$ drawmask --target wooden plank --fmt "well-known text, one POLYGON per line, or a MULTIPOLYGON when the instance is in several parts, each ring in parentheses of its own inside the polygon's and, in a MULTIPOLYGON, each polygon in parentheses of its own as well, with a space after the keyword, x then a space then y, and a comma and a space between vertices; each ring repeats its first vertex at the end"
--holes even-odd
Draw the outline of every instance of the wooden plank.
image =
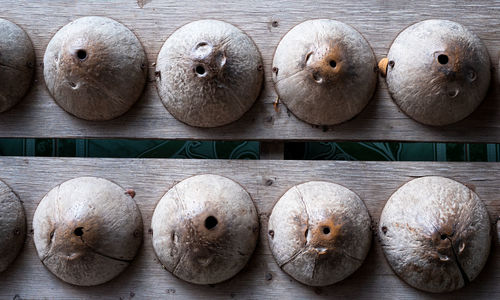
MULTIPOLYGON (((413 178, 426 175, 439 175, 451 177, 474 187, 486 205, 493 221, 500 215, 500 186, 499 182, 500 164, 494 163, 377 162, 313 161, 273 161, 185 160, 133 159, 27 158, 2 157, 0 161, 1 179, 11 186, 24 202, 28 221, 28 229, 32 229, 32 218, 37 205, 47 191, 61 182, 74 177, 86 175, 99 176, 112 180, 125 188, 133 188, 144 220, 144 242, 138 256, 124 273, 109 283, 95 287, 76 287, 63 283, 55 277, 41 264, 34 249, 32 233, 28 235, 24 250, 9 269, 0 275, 0 299, 25 298, 130 298, 134 296, 139 299, 165 298, 170 299, 178 298, 200 299, 227 298, 260 299, 364 298, 368 299, 433 298, 437 296, 415 290, 400 280, 391 270, 382 254, 380 245, 376 238, 365 262, 359 270, 346 280, 332 286, 323 288, 313 288, 300 284, 280 270, 270 253, 266 234, 268 217, 273 205, 286 190, 296 184, 311 180, 328 180, 344 185, 359 194, 366 204, 375 226, 386 200, 400 185, 413 178), (261 227, 260 241, 254 254, 247 267, 232 280, 212 286, 199 286, 183 282, 164 270, 156 259, 152 249, 151 236, 148 232, 154 207, 165 192, 175 183, 189 176, 204 173, 213 173, 226 176, 242 184, 252 196, 259 212, 261 227)), ((498 239, 495 237, 489 262, 476 280, 458 292, 439 297, 496 299, 500 298, 500 255, 498 239)))
POLYGON ((3 0, 0 16, 12 20, 25 28, 35 44, 37 63, 35 84, 28 97, 12 110, 0 116, 0 137, 154 138, 208 140, 358 140, 440 141, 473 142, 500 142, 500 92, 496 70, 500 51, 500 0, 458 1, 449 0, 433 1, 369 1, 339 1, 323 0, 311 2, 303 0, 283 1, 226 0, 216 1, 163 1, 153 0, 75 1, 61 0, 49 1, 3 0), (491 89, 488 97, 476 112, 466 120, 444 128, 434 128, 418 124, 404 115, 390 99, 384 80, 380 80, 376 94, 366 109, 353 120, 341 125, 330 127, 314 127, 298 120, 281 104, 277 113, 274 109, 273 104, 276 98, 271 79, 271 64, 274 50, 282 36, 291 28, 300 22, 312 18, 330 18, 345 22, 357 28, 370 42, 379 60, 386 54, 391 42, 402 29, 415 22, 431 18, 444 18, 462 23, 480 36, 488 48, 494 68, 491 89), (190 127, 174 119, 161 104, 154 85, 154 68, 150 66, 149 81, 144 97, 124 116, 110 122, 91 122, 79 120, 66 113, 54 103, 45 87, 42 72, 42 60, 45 48, 53 34, 62 26, 79 16, 98 15, 111 17, 123 23, 135 32, 145 47, 150 64, 155 62, 157 54, 166 38, 178 27, 188 22, 203 18, 221 19, 234 24, 244 30, 253 38, 260 49, 264 60, 266 77, 264 90, 253 108, 240 120, 227 126, 211 129, 202 129, 190 127))

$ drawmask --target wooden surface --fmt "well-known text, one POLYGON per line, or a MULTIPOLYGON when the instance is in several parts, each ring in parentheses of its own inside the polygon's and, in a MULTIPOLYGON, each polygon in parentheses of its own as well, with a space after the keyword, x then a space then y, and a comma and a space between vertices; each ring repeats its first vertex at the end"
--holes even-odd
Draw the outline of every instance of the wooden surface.
POLYGON ((0 15, 22 26, 32 39, 36 50, 37 66, 35 83, 27 98, 9 112, 0 115, 0 137, 135 138, 189 139, 200 140, 359 140, 442 141, 475 142, 500 142, 500 93, 497 70, 500 47, 500 0, 458 1, 445 0, 437 1, 332 1, 328 0, 314 1, 297 0, 291 1, 266 1, 244 0, 199 1, 122 0, 118 1, 79 1, 57 0, 45 1, 1 0, 0 15), (345 22, 355 27, 367 38, 379 59, 385 56, 392 41, 401 30, 415 22, 431 18, 442 18, 460 22, 480 36, 488 48, 494 68, 490 93, 478 110, 466 120, 450 126, 434 128, 418 124, 401 113, 389 97, 384 80, 380 78, 376 95, 365 110, 356 118, 342 125, 330 127, 314 127, 298 120, 281 104, 277 113, 273 107, 276 97, 271 80, 271 64, 274 50, 282 36, 291 28, 300 22, 312 18, 330 18, 345 22), (266 79, 264 90, 254 106, 241 120, 227 126, 213 129, 202 129, 190 127, 174 119, 161 104, 154 85, 154 62, 163 43, 170 34, 181 25, 202 18, 211 18, 224 20, 234 24, 245 31, 254 39, 262 54, 265 64, 266 79), (51 98, 45 87, 42 74, 42 64, 44 51, 50 39, 59 28, 77 17, 95 15, 112 17, 129 27, 139 38, 145 47, 150 65, 149 82, 144 95, 132 109, 124 116, 110 122, 90 122, 77 119, 64 112, 51 98))
POLYGON ((357 272, 344 281, 329 287, 313 288, 298 283, 279 269, 270 253, 266 235, 268 216, 274 204, 285 191, 296 184, 311 180, 329 180, 343 185, 355 191, 364 201, 373 220, 377 221, 385 202, 398 187, 410 179, 426 175, 441 175, 450 177, 465 183, 474 188, 486 205, 493 222, 500 215, 500 164, 494 163, 351 162, 299 161, 271 161, 189 160, 44 158, 1 157, 0 161, 1 179, 11 186, 24 202, 28 223, 28 233, 32 227, 32 218, 37 205, 47 191, 63 181, 79 176, 87 175, 104 177, 113 181, 125 188, 133 188, 136 192, 135 199, 139 206, 144 220, 144 242, 138 256, 124 273, 109 283, 95 287, 75 287, 62 282, 52 275, 40 262, 34 248, 32 234, 28 234, 24 250, 9 269, 0 275, 0 299, 51 298, 124 298, 146 299, 159 298, 202 299, 225 298, 248 299, 282 299, 345 298, 356 299, 449 298, 500 299, 500 250, 495 226, 492 252, 487 265, 477 279, 461 290, 452 294, 439 296, 418 291, 401 281, 388 266, 376 237, 365 262, 357 272), (261 224, 260 240, 254 255, 245 269, 231 280, 212 286, 199 286, 186 283, 174 277, 159 264, 153 252, 149 230, 154 207, 165 192, 175 183, 189 176, 203 173, 212 173, 226 176, 242 184, 253 198, 259 213, 261 224))

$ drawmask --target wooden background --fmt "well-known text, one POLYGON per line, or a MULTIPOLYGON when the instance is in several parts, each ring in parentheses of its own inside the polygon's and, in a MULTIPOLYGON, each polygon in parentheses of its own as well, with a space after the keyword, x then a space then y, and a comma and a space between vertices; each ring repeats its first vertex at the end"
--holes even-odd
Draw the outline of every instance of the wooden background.
MULTIPOLYGON (((0 0, 0 16, 18 24, 26 30, 34 44, 37 60, 35 81, 27 97, 10 111, 0 115, 0 137, 50 138, 115 138, 213 140, 244 140, 273 141, 279 143, 262 143, 262 158, 279 159, 283 158, 283 141, 380 141, 483 142, 500 143, 500 94, 498 72, 500 49, 500 0, 458 1, 367 1, 313 1, 297 0, 289 1, 231 0, 209 1, 137 0, 89 1, 52 0, 48 1, 0 0), (401 113, 389 97, 384 80, 380 78, 376 94, 366 109, 352 121, 333 127, 314 127, 298 120, 281 104, 277 113, 272 106, 276 98, 270 76, 273 52, 281 37, 296 24, 312 18, 330 18, 345 22, 355 27, 367 38, 379 59, 385 55, 392 41, 402 29, 418 21, 431 18, 448 19, 462 23, 481 37, 488 48, 492 60, 493 74, 489 95, 477 111, 464 121, 445 127, 435 128, 418 124, 401 113), (192 128, 174 119, 161 104, 154 85, 154 62, 163 42, 179 26, 202 18, 211 18, 227 21, 246 31, 254 40, 261 51, 265 65, 266 79, 261 96, 250 111, 240 120, 227 126, 211 129, 192 128), (112 17, 130 28, 144 45, 150 65, 149 81, 143 96, 127 114, 115 120, 104 122, 89 122, 72 117, 55 104, 44 85, 42 60, 45 48, 57 30, 74 19, 89 15, 112 17)), ((33 243, 32 232, 28 234, 24 250, 8 270, 0 274, 0 299, 65 298, 120 298, 124 299, 177 298, 236 298, 240 299, 299 298, 304 299, 325 298, 475 298, 491 299, 500 298, 500 255, 496 221, 500 214, 500 163, 451 163, 282 161, 276 160, 256 161, 44 158, 0 157, 0 177, 23 199, 30 230, 34 211, 45 193, 61 182, 79 176, 98 176, 113 180, 125 188, 134 188, 137 193, 136 200, 142 212, 145 228, 144 243, 137 257, 123 274, 109 283, 95 287, 75 287, 58 280, 39 262, 33 243), (269 251, 266 232, 267 218, 275 202, 291 186, 308 180, 326 180, 342 184, 359 194, 367 205, 375 226, 385 202, 398 187, 410 179, 426 175, 444 175, 473 186, 487 206, 495 230, 491 256, 486 267, 476 280, 462 290, 447 295, 436 295, 420 292, 401 281, 388 266, 376 237, 365 263, 352 277, 330 287, 312 288, 298 283, 279 269, 269 251), (260 240, 254 255, 246 268, 232 280, 212 286, 196 286, 177 279, 161 267, 152 250, 149 229, 154 207, 164 193, 175 183, 189 176, 203 173, 220 174, 238 181, 249 191, 258 209, 262 226, 260 240)))
POLYGON ((235 0, 205 1, 118 0, 110 1, 79 1, 57 0, 45 1, 1 0, 0 17, 6 18, 18 24, 25 29, 33 41, 36 52, 37 66, 35 83, 27 98, 9 112, 0 115, 0 137, 127 138, 146 138, 212 140, 350 140, 355 141, 382 140, 387 141, 500 142, 500 92, 497 74, 500 48, 500 0, 458 1, 445 0, 437 1, 346 1, 306 1, 302 0, 286 1, 235 0), (271 64, 274 50, 282 36, 297 23, 314 18, 330 18, 345 22, 359 30, 369 41, 379 59, 385 56, 392 41, 402 29, 418 21, 431 18, 442 18, 460 22, 473 31, 483 40, 489 51, 494 69, 489 96, 475 113, 465 120, 454 125, 438 128, 421 125, 405 116, 390 99, 384 79, 380 78, 376 94, 366 109, 356 118, 341 125, 329 127, 315 127, 298 120, 288 112, 284 105, 279 105, 279 112, 275 112, 272 104, 276 98, 271 79, 271 64), (246 31, 254 40, 261 51, 265 63, 266 81, 261 96, 250 111, 240 120, 227 126, 213 129, 192 128, 174 119, 161 104, 154 85, 154 70, 152 66, 163 43, 174 30, 186 23, 201 18, 211 18, 227 21, 246 31), (74 19, 89 15, 112 17, 130 28, 143 43, 150 64, 149 81, 144 95, 127 114, 115 120, 104 122, 91 122, 80 120, 66 113, 54 103, 45 87, 42 71, 43 54, 48 43, 57 30, 74 19))
POLYGON ((129 268, 111 282, 95 287, 75 287, 58 280, 41 263, 34 248, 32 233, 29 233, 23 251, 7 271, 0 274, 0 299, 76 298, 80 297, 138 299, 164 298, 197 299, 229 298, 244 299, 312 299, 348 298, 353 299, 453 298, 500 299, 500 253, 495 230, 491 255, 485 268, 475 280, 463 289, 450 294, 438 295, 421 292, 401 281, 391 270, 384 257, 376 237, 365 262, 355 274, 340 283, 325 288, 314 288, 298 283, 279 269, 270 252, 267 240, 267 227, 268 217, 274 204, 285 191, 296 184, 311 180, 326 180, 341 184, 353 190, 364 200, 375 226, 386 201, 399 186, 416 177, 428 175, 440 175, 453 178, 473 187, 487 206, 493 225, 500 213, 500 163, 443 163, 391 162, 293 161, 177 160, 143 159, 34 158, 14 158, 2 157, 0 161, 1 178, 23 199, 28 221, 28 233, 32 228, 32 218, 38 203, 49 190, 65 180, 79 176, 100 176, 111 180, 126 188, 133 188, 136 192, 135 200, 140 208, 144 223, 144 242, 138 255, 129 268), (160 265, 153 252, 149 230, 154 208, 164 193, 177 182, 191 175, 209 173, 226 176, 242 184, 253 198, 259 213, 261 224, 261 234, 257 248, 247 267, 234 278, 226 282, 211 286, 200 286, 187 283, 174 277, 160 265))

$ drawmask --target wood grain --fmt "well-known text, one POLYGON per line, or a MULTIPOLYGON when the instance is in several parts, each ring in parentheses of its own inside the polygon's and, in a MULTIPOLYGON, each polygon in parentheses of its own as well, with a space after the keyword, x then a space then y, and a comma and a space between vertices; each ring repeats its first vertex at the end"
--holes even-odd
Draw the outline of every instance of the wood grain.
POLYGON ((47 1, 2 0, 0 16, 21 25, 28 33, 34 44, 38 63, 35 82, 27 98, 10 111, 0 115, 0 137, 124 138, 146 138, 212 140, 295 140, 299 141, 316 140, 380 140, 393 141, 500 142, 500 93, 497 68, 500 49, 500 0, 458 1, 447 0, 435 1, 346 1, 321 0, 312 2, 303 0, 283 1, 230 0, 212 1, 166 1, 152 0, 74 1, 61 0, 47 1), (460 22, 480 36, 488 48, 494 68, 491 89, 487 98, 476 112, 465 120, 453 125, 437 128, 421 125, 405 116, 390 99, 384 79, 380 78, 376 94, 368 106, 358 117, 341 125, 330 127, 314 127, 298 120, 281 104, 277 113, 273 107, 276 96, 271 80, 271 64, 274 50, 282 36, 291 28, 300 22, 312 18, 330 18, 345 22, 355 27, 368 39, 379 60, 386 55, 391 42, 401 30, 415 22, 431 18, 442 18, 460 22), (164 41, 179 26, 201 18, 209 18, 225 20, 246 31, 256 42, 264 58, 266 77, 265 86, 260 97, 250 111, 237 122, 220 128, 204 129, 190 127, 174 119, 161 104, 155 88, 153 64, 164 41), (145 47, 150 65, 149 82, 144 95, 127 114, 115 120, 104 122, 90 122, 77 119, 64 112, 52 99, 45 88, 41 64, 45 48, 53 35, 61 27, 77 17, 95 15, 112 17, 129 27, 139 38, 145 47))
POLYGON ((378 220, 385 202, 398 187, 412 178, 427 175, 440 175, 450 177, 467 184, 475 190, 486 204, 493 223, 500 214, 500 164, 495 163, 369 162, 280 161, 194 160, 43 158, 2 157, 0 161, 1 177, 17 193, 24 203, 28 220, 28 229, 32 229, 32 218, 37 205, 42 198, 51 188, 64 181, 74 177, 87 175, 104 177, 136 192, 135 199, 139 206, 144 220, 145 239, 138 256, 124 273, 107 284, 87 288, 71 286, 62 282, 52 275, 39 261, 34 248, 32 234, 28 234, 24 249, 11 267, 0 275, 0 299, 49 298, 124 298, 146 299, 163 298, 200 299, 223 298, 251 299, 328 298, 374 299, 429 298, 453 298, 500 299, 500 254, 496 226, 492 253, 486 266, 477 279, 461 290, 448 295, 434 295, 418 291, 399 280, 387 264, 376 237, 365 263, 358 271, 346 280, 332 286, 323 288, 312 288, 298 283, 279 269, 270 253, 267 240, 267 220, 273 205, 286 190, 296 184, 311 180, 327 180, 341 184, 355 191, 365 202, 373 220, 378 220), (199 286, 186 283, 174 277, 159 264, 152 250, 150 228, 151 217, 155 206, 164 193, 175 183, 189 176, 203 173, 212 173, 226 176, 242 184, 248 191, 254 200, 260 216, 261 226, 260 240, 254 255, 245 269, 231 280, 212 286, 199 286))

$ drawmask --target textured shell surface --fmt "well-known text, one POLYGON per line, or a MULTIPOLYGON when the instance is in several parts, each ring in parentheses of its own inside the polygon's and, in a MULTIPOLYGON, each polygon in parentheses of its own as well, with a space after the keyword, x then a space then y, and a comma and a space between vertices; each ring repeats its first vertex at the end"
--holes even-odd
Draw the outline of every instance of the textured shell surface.
POLYGON ((478 36, 456 22, 445 20, 426 20, 410 26, 401 32, 391 45, 388 55, 389 64, 386 80, 388 88, 393 100, 406 115, 423 124, 438 126, 454 123, 464 119, 476 109, 486 96, 490 82, 491 73, 489 55, 487 49, 478 36))
POLYGON ((273 79, 279 98, 295 116, 308 123, 319 125, 335 125, 351 119, 362 111, 371 99, 376 87, 377 77, 376 67, 377 63, 373 52, 367 40, 357 31, 349 25, 334 20, 322 19, 306 21, 295 26, 282 38, 275 52, 273 62, 273 79))
POLYGON ((61 28, 54 36, 48 44, 44 57, 44 76, 46 85, 57 104, 69 113, 79 118, 87 120, 107 120, 115 118, 127 112, 139 98, 145 86, 147 74, 147 58, 141 43, 131 30, 120 23, 109 18, 92 16, 77 19, 61 28))
POLYGON ((413 287, 430 292, 449 292, 460 288, 477 277, 487 260, 490 251, 491 235, 490 221, 486 208, 476 193, 464 185, 448 178, 430 176, 412 180, 401 187, 393 194, 387 202, 381 214, 379 225, 379 234, 383 250, 387 260, 397 275, 413 287))
POLYGON ((116 184, 103 178, 89 177, 79 177, 65 182, 54 188, 42 199, 35 212, 33 220, 34 240, 37 252, 41 261, 52 273, 65 282, 82 286, 92 286, 107 282, 120 274, 131 262, 135 256, 142 242, 143 226, 141 214, 134 200, 125 190, 116 184))
POLYGON ((0 108, 0 112, 7 111, 20 101, 26 94, 31 86, 35 65, 35 55, 32 43, 25 31, 15 24, 7 20, 0 18, 0 108))
POLYGON ((0 272, 4 272, 7 268, 14 260, 22 249, 25 240, 26 232, 26 220, 24 210, 21 201, 13 191, 2 181, 0 181, 0 272))
POLYGON ((346 278, 360 267, 370 248, 372 237, 370 216, 362 200, 352 191, 338 184, 320 181, 311 181, 293 187, 286 192, 275 205, 270 216, 268 230, 268 238, 273 255, 278 265, 287 273, 298 281, 311 286, 323 286, 333 284, 346 278))
POLYGON ((225 125, 237 120, 250 109, 260 93, 263 80, 263 72, 262 59, 259 51, 252 39, 241 30, 228 23, 215 20, 200 20, 185 25, 174 32, 166 41, 162 47, 157 59, 156 68, 157 88, 162 102, 168 111, 177 119, 189 125, 199 127, 215 127, 225 125))
POLYGON ((258 215, 250 195, 237 183, 225 177, 207 174, 194 176, 186 179, 173 186, 162 198, 155 209, 152 219, 153 241, 153 247, 158 258, 164 267, 174 275, 179 278, 192 283, 201 284, 215 284, 226 280, 236 275, 248 262, 256 246, 259 230, 258 215))

